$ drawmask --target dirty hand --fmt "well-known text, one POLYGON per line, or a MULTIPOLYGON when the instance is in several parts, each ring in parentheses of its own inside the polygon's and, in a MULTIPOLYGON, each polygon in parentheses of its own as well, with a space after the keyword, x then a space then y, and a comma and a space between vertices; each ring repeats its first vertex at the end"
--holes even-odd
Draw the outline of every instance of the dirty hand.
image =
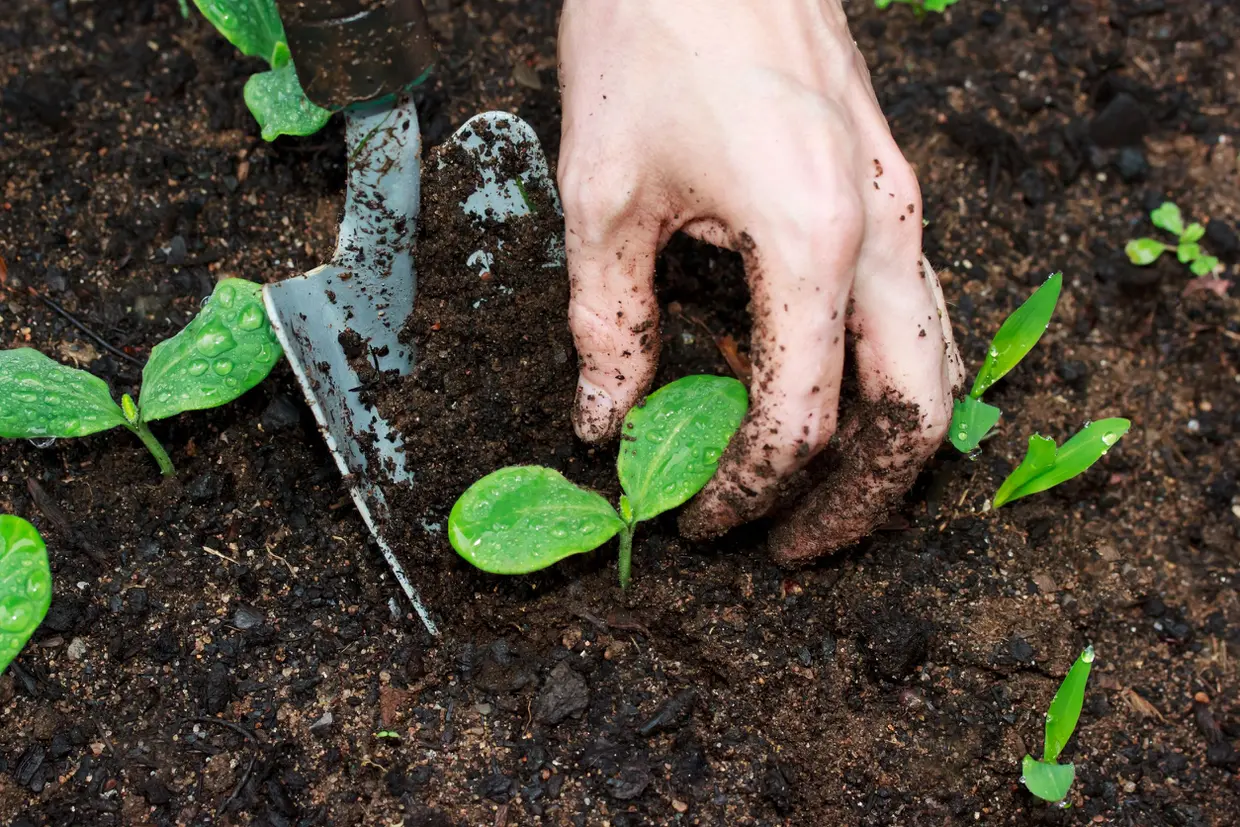
POLYGON ((681 531, 694 538, 710 537, 770 511, 789 481, 840 431, 832 473, 791 511, 772 534, 772 553, 784 564, 809 560, 864 537, 911 485, 919 468, 942 441, 962 372, 937 280, 921 256, 921 200, 916 178, 894 142, 838 0, 623 0, 564 0, 559 45, 564 116, 559 178, 566 222, 568 265, 572 288, 570 323, 582 362, 574 420, 579 435, 590 442, 615 436, 625 412, 646 393, 656 370, 660 341, 653 281, 655 254, 677 230, 743 254, 751 293, 753 372, 750 412, 720 463, 717 475, 681 516, 681 531), (846 330, 853 334, 863 402, 837 419, 846 330))

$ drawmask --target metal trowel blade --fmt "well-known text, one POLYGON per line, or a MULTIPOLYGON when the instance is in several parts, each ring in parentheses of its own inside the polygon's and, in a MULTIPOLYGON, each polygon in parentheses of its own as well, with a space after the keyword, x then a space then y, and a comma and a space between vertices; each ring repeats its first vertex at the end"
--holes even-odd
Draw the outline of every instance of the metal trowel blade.
MULTIPOLYGON (((346 126, 349 166, 345 211, 333 260, 300 276, 264 287, 265 302, 285 352, 358 509, 405 594, 431 635, 439 631, 399 560, 388 535, 393 518, 385 492, 395 485, 416 485, 416 468, 407 468, 399 434, 361 397, 366 383, 350 363, 346 345, 359 341, 366 344, 366 359, 381 372, 409 373, 416 357, 411 345, 400 342, 399 331, 412 310, 416 289, 413 250, 420 197, 421 145, 416 114, 411 101, 403 100, 394 106, 347 110, 346 126)), ((537 181, 552 193, 548 167, 535 133, 525 122, 507 113, 491 112, 473 117, 450 138, 475 160, 481 186, 460 205, 467 214, 501 220, 529 213, 518 182, 502 177, 498 170, 518 168, 525 184, 537 181), (484 132, 492 137, 487 143, 479 136, 484 132)), ((496 252, 484 245, 464 265, 475 268, 496 252)), ((550 258, 562 261, 562 238, 548 239, 550 258)))

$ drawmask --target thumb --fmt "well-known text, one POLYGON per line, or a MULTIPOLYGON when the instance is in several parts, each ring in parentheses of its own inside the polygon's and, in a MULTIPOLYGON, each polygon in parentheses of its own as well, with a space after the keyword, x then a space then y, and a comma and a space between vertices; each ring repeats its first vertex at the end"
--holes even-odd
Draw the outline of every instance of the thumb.
POLYGON ((650 217, 640 221, 628 190, 586 186, 565 189, 566 253, 571 288, 569 322, 578 353, 580 370, 573 420, 577 434, 585 441, 599 441, 615 435, 625 414, 644 395, 654 377, 661 343, 658 307, 653 288, 654 264, 659 237, 659 222, 650 217))

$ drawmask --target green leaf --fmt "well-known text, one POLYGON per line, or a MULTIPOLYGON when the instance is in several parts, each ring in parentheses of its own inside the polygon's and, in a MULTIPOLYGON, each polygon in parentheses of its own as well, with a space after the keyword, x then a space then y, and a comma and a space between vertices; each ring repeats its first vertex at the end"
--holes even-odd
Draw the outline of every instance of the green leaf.
POLYGON ((1195 243, 1182 243, 1176 247, 1177 260, 1181 263, 1190 263, 1198 259, 1201 254, 1200 246, 1195 243))
POLYGON ((225 38, 244 54, 270 61, 275 53, 276 45, 286 41, 284 29, 274 0, 193 0, 199 10, 225 38))
POLYGON ((875 5, 878 10, 884 10, 890 6, 895 0, 875 0, 875 5))
POLYGON ((1075 772, 1073 764, 1049 763, 1035 760, 1029 755, 1025 755, 1022 765, 1022 782, 1032 794, 1048 802, 1058 802, 1065 798, 1074 780, 1075 772))
POLYGON ((1143 237, 1128 242, 1125 248, 1126 255, 1133 264, 1140 266, 1146 266, 1153 263, 1165 252, 1170 249, 1169 245, 1147 237, 1143 237))
POLYGON ((1199 241, 1205 235, 1205 227, 1199 223, 1195 222, 1188 225, 1180 237, 1181 243, 1190 243, 1199 241))
POLYGON ((1001 410, 971 396, 967 396, 954 402, 952 419, 949 431, 949 438, 953 446, 966 455, 976 449, 982 440, 990 432, 1001 417, 1001 410))
POLYGON ((993 339, 982 367, 979 371, 970 395, 975 398, 980 398, 984 392, 1009 371, 1031 350, 1045 331, 1056 306, 1062 287, 1062 272, 1052 274, 1028 299, 1007 318, 993 339))
POLYGON ((643 521, 682 504, 699 491, 713 476, 719 459, 748 409, 748 394, 744 384, 734 379, 715 376, 695 375, 682 378, 649 395, 643 404, 630 410, 621 429, 621 448, 617 463, 618 476, 632 507, 635 520, 643 521))
POLYGON ((1054 441, 1037 435, 1031 436, 1026 457, 1004 482, 996 493, 992 506, 996 509, 1013 500, 1044 491, 1079 475, 1090 467, 1128 432, 1131 422, 1122 418, 1110 418, 1088 424, 1056 450, 1054 441))
POLYGON ((1179 208, 1173 202, 1164 202, 1149 214, 1153 225, 1180 237, 1184 231, 1183 217, 1179 208))
POLYGON ((52 596, 52 579, 45 544, 34 526, 19 517, 4 515, 0 517, 0 673, 4 670, 19 653, 47 614, 52 596))
POLYGON ((128 424, 119 406, 113 401, 107 383, 87 372, 61 365, 32 348, 0 351, 0 437, 17 438, 80 437, 128 424))
POLYGON ((449 517, 449 538, 457 552, 476 567, 495 574, 523 574, 543 569, 569 556, 590 551, 606 542, 624 527, 624 523, 602 496, 574 485, 554 470, 538 466, 514 466, 495 471, 473 484, 455 503, 449 517))
POLYGON ((1190 271, 1196 276, 1202 277, 1208 275, 1214 271, 1220 262, 1216 257, 1210 256, 1202 256, 1194 260, 1190 265, 1190 271))
POLYGON ((925 0, 923 7, 925 11, 932 12, 943 13, 949 7, 959 1, 957 0, 925 0))
POLYGON ((1046 717, 1043 761, 1053 761, 1058 758, 1077 725, 1082 706, 1086 683, 1095 657, 1093 647, 1089 646, 1079 656, 1057 691, 1048 709, 1046 717))
POLYGON ((216 407, 232 401, 263 380, 282 355, 282 350, 264 309, 260 285, 240 279, 225 279, 218 284, 205 307, 182 331, 154 347, 144 372, 139 414, 144 422, 166 418, 187 411, 216 407))
POLYGON ((313 134, 323 127, 331 116, 331 112, 312 103, 305 94, 297 76, 293 63, 289 62, 278 68, 251 76, 244 86, 244 98, 248 108, 259 124, 265 140, 272 141, 281 135, 303 136, 313 134))

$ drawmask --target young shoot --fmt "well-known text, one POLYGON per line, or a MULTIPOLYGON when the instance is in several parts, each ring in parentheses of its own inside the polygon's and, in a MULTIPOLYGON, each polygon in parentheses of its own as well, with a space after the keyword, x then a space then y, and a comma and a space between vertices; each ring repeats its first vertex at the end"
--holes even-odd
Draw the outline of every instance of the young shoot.
POLYGON ((923 18, 928 12, 943 13, 948 8, 960 0, 875 0, 876 9, 885 10, 894 3, 899 3, 912 7, 918 19, 923 18))
POLYGON ((1143 237, 1128 242, 1125 251, 1130 261, 1139 266, 1147 266, 1154 263, 1166 252, 1174 250, 1178 261, 1187 265, 1194 276, 1202 277, 1210 274, 1218 267, 1219 261, 1216 257, 1208 255, 1201 249, 1199 242, 1206 232, 1202 224, 1195 222, 1185 225, 1180 208, 1172 202, 1165 202, 1150 213, 1151 222, 1157 227, 1176 237, 1178 243, 1170 245, 1149 237, 1143 237))
POLYGON ((975 450, 997 423, 1001 415, 1000 409, 982 401, 982 395, 996 382, 1014 368, 1037 343, 1047 328, 1062 289, 1062 273, 1056 272, 1051 275, 1032 295, 1005 320, 991 342, 984 362, 968 395, 954 403, 949 439, 958 450, 967 454, 975 450))
POLYGON ((1061 446, 1057 447, 1053 439, 1036 435, 1030 436, 1028 451, 1023 461, 1002 484, 993 499, 992 507, 996 509, 1013 500, 1043 491, 1067 481, 1085 472, 1127 433, 1131 422, 1123 418, 1110 418, 1089 423, 1061 446))
POLYGON ((541 570, 569 556, 592 551, 619 534, 619 578, 622 589, 630 583, 633 535, 637 524, 680 505, 697 493, 713 476, 718 461, 748 409, 748 395, 744 384, 732 378, 697 375, 671 382, 629 412, 623 424, 617 471, 623 492, 616 510, 600 495, 577 486, 552 469, 538 466, 512 466, 493 472, 472 485, 454 504, 449 519, 449 540, 460 555, 480 569, 495 574, 523 574, 541 570))
POLYGON ((1041 760, 1036 760, 1030 755, 1025 756, 1022 763, 1022 782, 1033 795, 1049 802, 1059 802, 1065 798, 1074 780, 1075 768, 1071 763, 1059 765, 1056 761, 1076 727, 1082 707, 1085 688, 1094 657, 1094 651, 1092 645, 1084 650, 1071 668, 1055 695, 1046 714, 1045 723, 1044 754, 1041 760))
POLYGON ((281 135, 305 136, 315 133, 325 125, 332 113, 310 101, 303 91, 292 61, 283 25, 274 0, 193 0, 199 10, 226 39, 245 55, 266 60, 271 70, 251 76, 246 82, 243 93, 246 104, 260 126, 264 140, 272 141, 281 135))
POLYGON ((105 381, 85 371, 67 367, 30 348, 0 351, 0 437, 36 439, 80 437, 122 426, 134 433, 153 455, 165 477, 175 473, 170 458, 147 424, 187 411, 217 407, 232 401, 262 381, 280 358, 283 352, 264 310, 260 286, 237 278, 220 281, 204 308, 181 332, 155 346, 142 374, 141 404, 125 393, 117 405, 105 381))
POLYGON ((21 651, 48 612, 52 594, 52 578, 45 544, 38 532, 29 522, 16 516, 0 515, 0 674, 21 651))

